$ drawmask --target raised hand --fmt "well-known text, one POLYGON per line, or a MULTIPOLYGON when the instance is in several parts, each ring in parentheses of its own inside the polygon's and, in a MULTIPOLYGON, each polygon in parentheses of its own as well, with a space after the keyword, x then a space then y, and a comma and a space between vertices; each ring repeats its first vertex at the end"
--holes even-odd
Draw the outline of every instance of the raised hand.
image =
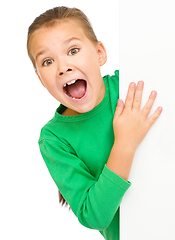
POLYGON ((151 117, 148 118, 148 114, 149 114, 151 110, 157 94, 156 91, 152 91, 147 102, 141 111, 141 108, 140 110, 144 82, 139 80, 138 84, 132 83, 129 85, 128 92, 126 98, 125 105, 121 99, 118 100, 118 105, 117 105, 113 121, 113 126, 114 130, 115 140, 107 163, 107 167, 124 179, 127 180, 129 175, 133 160, 136 149, 147 133, 150 128, 160 115, 162 111, 162 107, 158 107, 151 117))
POLYGON ((125 106, 123 102, 123 101, 119 99, 114 118, 113 123, 114 128, 115 140, 119 141, 123 141, 129 146, 127 147, 132 147, 136 149, 139 144, 143 139, 149 130, 150 128, 160 115, 162 111, 162 107, 158 107, 152 116, 148 118, 148 115, 150 112, 157 95, 156 91, 152 91, 147 102, 143 108, 144 109, 140 110, 143 89, 144 83, 143 81, 139 81, 137 85, 137 87, 135 83, 130 83, 129 87, 125 102, 125 106))

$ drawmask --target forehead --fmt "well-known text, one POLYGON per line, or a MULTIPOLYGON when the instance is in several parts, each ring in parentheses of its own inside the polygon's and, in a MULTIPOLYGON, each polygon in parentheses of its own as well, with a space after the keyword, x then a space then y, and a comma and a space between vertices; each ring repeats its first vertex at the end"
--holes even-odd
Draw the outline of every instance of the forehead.
POLYGON ((31 40, 31 47, 33 46, 40 45, 43 43, 51 40, 57 42, 58 44, 58 41, 62 42, 71 37, 79 38, 79 39, 83 40, 88 37, 86 37, 84 30, 80 24, 74 21, 66 21, 62 22, 59 22, 50 27, 42 27, 36 31, 34 33, 31 40))

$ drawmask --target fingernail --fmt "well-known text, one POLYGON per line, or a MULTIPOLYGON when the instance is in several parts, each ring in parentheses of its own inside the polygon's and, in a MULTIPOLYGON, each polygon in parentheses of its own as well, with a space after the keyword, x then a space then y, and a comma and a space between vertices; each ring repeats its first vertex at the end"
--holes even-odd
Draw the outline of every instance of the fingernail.
POLYGON ((161 111, 164 109, 162 107, 158 107, 158 110, 161 111))
POLYGON ((139 86, 143 86, 144 84, 144 82, 143 81, 139 81, 138 84, 139 86))
POLYGON ((152 91, 151 94, 152 96, 156 96, 157 94, 157 92, 156 91, 152 91))
POLYGON ((133 82, 129 85, 132 87, 136 86, 135 85, 135 83, 133 82))
POLYGON ((122 103, 122 102, 119 98, 118 100, 118 105, 121 105, 122 103))

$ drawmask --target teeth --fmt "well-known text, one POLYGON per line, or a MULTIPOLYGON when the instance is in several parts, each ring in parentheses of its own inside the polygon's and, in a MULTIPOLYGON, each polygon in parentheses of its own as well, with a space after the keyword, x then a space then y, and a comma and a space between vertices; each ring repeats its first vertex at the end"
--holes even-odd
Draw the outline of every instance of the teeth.
POLYGON ((68 81, 67 85, 70 85, 75 83, 76 81, 77 80, 73 80, 69 82, 68 81))
POLYGON ((67 85, 70 85, 75 83, 76 81, 77 80, 73 80, 69 82, 68 81, 67 85))
POLYGON ((77 80, 78 79, 74 80, 73 80, 65 84, 64 83, 64 87, 66 87, 66 85, 70 85, 75 83, 77 80))

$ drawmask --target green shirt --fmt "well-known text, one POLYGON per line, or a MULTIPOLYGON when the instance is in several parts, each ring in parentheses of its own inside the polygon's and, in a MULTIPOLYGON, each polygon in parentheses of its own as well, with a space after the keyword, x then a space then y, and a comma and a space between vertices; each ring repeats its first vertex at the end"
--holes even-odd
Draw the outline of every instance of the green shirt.
POLYGON ((119 71, 115 71, 115 75, 103 77, 106 89, 105 95, 101 103, 96 107, 90 111, 76 116, 64 116, 58 113, 66 108, 62 105, 57 109, 54 117, 42 128, 39 141, 39 145, 41 153, 49 171, 58 188, 76 216, 77 216, 80 223, 86 227, 99 230, 106 240, 119 240, 119 206, 125 193, 131 184, 127 182, 110 170, 106 166, 114 141, 113 122, 113 118, 119 94, 119 71))

